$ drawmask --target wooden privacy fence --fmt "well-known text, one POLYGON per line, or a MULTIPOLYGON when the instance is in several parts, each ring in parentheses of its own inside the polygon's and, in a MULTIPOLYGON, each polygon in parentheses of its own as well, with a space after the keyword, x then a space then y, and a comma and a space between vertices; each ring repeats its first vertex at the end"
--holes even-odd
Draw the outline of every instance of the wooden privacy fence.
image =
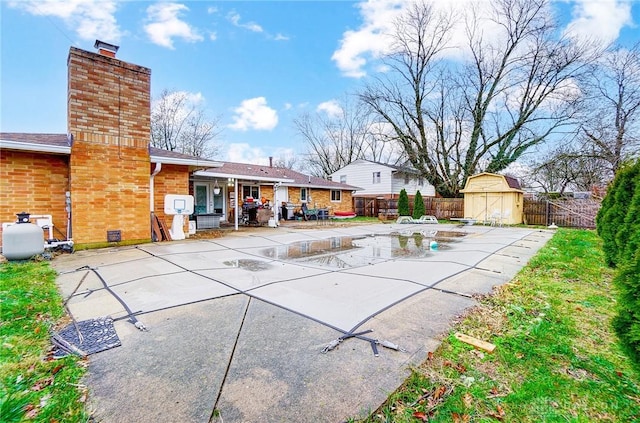
MULTIPOLYGON (((397 199, 359 197, 354 197, 353 201, 356 214, 360 216, 377 217, 380 215, 393 216, 398 214, 397 199)), ((455 217, 464 217, 464 203, 462 198, 445 198, 423 197, 423 201, 425 205, 425 214, 434 216, 439 219, 447 219, 455 217)), ((413 200, 411 197, 409 201, 410 212, 413 213, 413 200)))
MULTIPOLYGON (((601 205, 601 200, 585 199, 539 200, 534 200, 525 198, 523 207, 524 219, 525 224, 549 226, 553 223, 562 227, 595 228, 595 217, 601 205)), ((354 197, 353 200, 355 213, 360 216, 377 217, 383 215, 393 219, 398 215, 397 199, 354 197)), ((439 219, 464 218, 464 198, 444 198, 424 197, 425 214, 435 216, 439 219)), ((410 212, 413 212, 413 199, 409 199, 410 212)))
POLYGON ((535 200, 525 199, 523 208, 525 224, 534 225, 542 225, 547 226, 553 223, 558 226, 563 227, 588 228, 595 228, 595 217, 601 205, 601 201, 590 199, 541 200, 535 200))

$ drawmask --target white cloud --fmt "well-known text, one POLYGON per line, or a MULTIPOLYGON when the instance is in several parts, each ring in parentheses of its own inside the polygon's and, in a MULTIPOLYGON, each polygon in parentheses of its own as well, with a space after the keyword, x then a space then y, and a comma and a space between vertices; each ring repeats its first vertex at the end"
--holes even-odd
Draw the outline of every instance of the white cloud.
POLYGON ((268 164, 268 158, 264 151, 259 147, 252 146, 247 143, 230 143, 226 149, 226 161, 242 163, 260 164, 264 165, 268 164))
POLYGON ((209 33, 209 38, 212 42, 213 41, 217 40, 217 32, 213 31, 209 33))
POLYGON ((287 102, 284 105, 284 110, 289 110, 293 108, 293 105, 291 103, 287 102))
POLYGON ((228 126, 229 128, 242 131, 246 131, 250 129, 257 130, 272 130, 278 125, 278 118, 277 111, 267 105, 267 100, 263 97, 247 99, 242 101, 240 106, 234 109, 235 116, 233 116, 234 123, 228 126))
POLYGON ((208 8, 207 11, 208 14, 216 14, 218 12, 218 8, 213 6, 212 6, 208 8))
POLYGON ((325 112, 328 117, 333 118, 339 118, 343 116, 343 110, 337 100, 332 99, 319 104, 316 108, 316 112, 325 112))
POLYGON ((240 23, 241 17, 237 12, 231 12, 227 15, 227 19, 235 26, 246 29, 250 31, 259 33, 263 32, 263 28, 258 24, 254 22, 240 23))
POLYGON ((37 0, 33 1, 13 1, 9 3, 10 7, 19 8, 33 15, 55 17, 62 19, 67 27, 74 30, 81 39, 88 40, 98 39, 109 42, 119 42, 124 33, 119 26, 114 15, 117 8, 117 1, 91 0, 70 0, 66 1, 48 0, 37 0))
POLYGON ((633 24, 631 12, 631 2, 619 0, 575 0, 573 10, 573 19, 567 26, 565 33, 571 37, 587 39, 595 39, 607 44, 617 39, 621 30, 624 26, 633 24))
POLYGON ((357 30, 349 30, 344 33, 339 47, 332 56, 338 67, 346 76, 359 78, 365 76, 366 72, 362 69, 370 58, 378 57, 389 49, 389 39, 385 34, 390 32, 393 28, 393 23, 402 12, 404 7, 408 2, 404 0, 369 0, 358 5, 363 19, 363 25, 357 30))
POLYGON ((180 19, 182 12, 190 10, 185 5, 176 3, 159 3, 151 5, 147 9, 147 19, 150 23, 146 24, 144 28, 151 41, 154 43, 167 48, 174 49, 173 42, 174 37, 189 42, 203 41, 203 37, 192 27, 186 22, 180 19))
POLYGON ((280 33, 279 33, 275 35, 274 40, 277 41, 288 41, 290 39, 289 37, 284 35, 280 33))

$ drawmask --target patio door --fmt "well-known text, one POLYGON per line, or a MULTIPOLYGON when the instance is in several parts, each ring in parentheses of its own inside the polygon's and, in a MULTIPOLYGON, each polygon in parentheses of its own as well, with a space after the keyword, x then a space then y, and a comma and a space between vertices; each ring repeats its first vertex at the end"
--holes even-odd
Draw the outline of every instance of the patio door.
POLYGON ((225 215, 224 187, 218 185, 219 189, 219 194, 215 193, 216 183, 202 182, 194 182, 194 189, 195 213, 200 214, 213 213, 225 215))

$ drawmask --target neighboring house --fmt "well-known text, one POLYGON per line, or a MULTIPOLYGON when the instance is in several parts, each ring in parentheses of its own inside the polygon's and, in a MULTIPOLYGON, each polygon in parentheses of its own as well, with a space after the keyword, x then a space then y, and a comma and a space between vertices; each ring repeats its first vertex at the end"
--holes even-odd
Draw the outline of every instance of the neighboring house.
POLYGON ((303 202, 310 209, 327 209, 330 215, 337 211, 352 211, 352 194, 358 187, 303 174, 290 169, 252 164, 228 162, 221 162, 221 167, 197 171, 192 174, 190 192, 194 195, 196 214, 220 214, 223 220, 234 223, 237 217, 235 213, 235 200, 238 196, 241 204, 249 197, 259 200, 263 198, 267 199, 279 215, 283 203, 295 208, 301 208, 303 202))
POLYGON ((360 159, 349 164, 329 176, 333 181, 361 187, 355 192, 354 197, 376 197, 397 198, 401 190, 404 188, 409 196, 413 196, 419 190, 423 197, 427 196, 435 196, 435 189, 414 169, 404 166, 398 166, 386 164, 360 159))
POLYGON ((164 194, 189 194, 189 175, 195 170, 220 166, 217 162, 150 147, 150 69, 124 62, 115 58, 117 47, 97 41, 98 54, 71 47, 68 58, 67 134, 0 133, 0 222, 15 222, 17 213, 24 211, 39 215, 52 215, 56 237, 63 238, 68 234, 78 246, 102 245, 110 239, 109 233, 117 232, 123 242, 143 242, 151 240, 151 226, 150 215, 154 213, 169 225, 172 221, 164 216, 164 194))

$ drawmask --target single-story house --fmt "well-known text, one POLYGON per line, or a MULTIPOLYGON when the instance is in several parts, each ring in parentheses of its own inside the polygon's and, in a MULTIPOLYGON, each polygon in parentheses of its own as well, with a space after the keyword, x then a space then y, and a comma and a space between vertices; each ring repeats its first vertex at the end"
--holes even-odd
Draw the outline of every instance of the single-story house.
POLYGON ((99 246, 116 239, 126 243, 146 242, 152 239, 152 221, 155 216, 170 226, 172 218, 164 215, 164 199, 166 194, 195 195, 197 202, 197 212, 219 211, 226 216, 235 204, 234 200, 245 193, 271 197, 275 188, 283 201, 306 201, 343 210, 349 204, 352 187, 307 177, 306 185, 298 173, 245 165, 244 171, 235 164, 228 164, 150 147, 150 69, 116 59, 118 46, 96 41, 97 53, 71 47, 68 56, 67 134, 0 133, 0 222, 15 222, 17 213, 25 211, 34 215, 51 215, 56 239, 72 238, 77 246, 99 246), (203 190, 215 191, 216 184, 222 188, 225 200, 220 204, 215 196, 202 195, 203 190), (229 182, 233 185, 233 196, 229 188, 229 182), (288 188, 285 194, 280 185, 288 188), (228 170, 215 173, 223 167, 228 170))
POLYGON ((421 176, 418 171, 408 166, 398 166, 360 159, 352 162, 329 176, 333 181, 361 187, 355 192, 354 197, 371 197, 398 198, 400 192, 403 188, 411 198, 418 190, 423 197, 435 197, 435 188, 421 176))
POLYGON ((352 194, 358 187, 304 174, 290 169, 264 165, 229 162, 220 162, 222 166, 192 172, 190 190, 195 200, 195 215, 216 214, 224 221, 237 224, 241 209, 236 207, 236 197, 240 199, 240 205, 249 198, 259 200, 266 199, 274 209, 277 219, 292 218, 292 209, 300 209, 303 203, 310 209, 324 209, 331 215, 338 211, 352 211, 352 194), (283 213, 283 204, 288 211, 283 213))

